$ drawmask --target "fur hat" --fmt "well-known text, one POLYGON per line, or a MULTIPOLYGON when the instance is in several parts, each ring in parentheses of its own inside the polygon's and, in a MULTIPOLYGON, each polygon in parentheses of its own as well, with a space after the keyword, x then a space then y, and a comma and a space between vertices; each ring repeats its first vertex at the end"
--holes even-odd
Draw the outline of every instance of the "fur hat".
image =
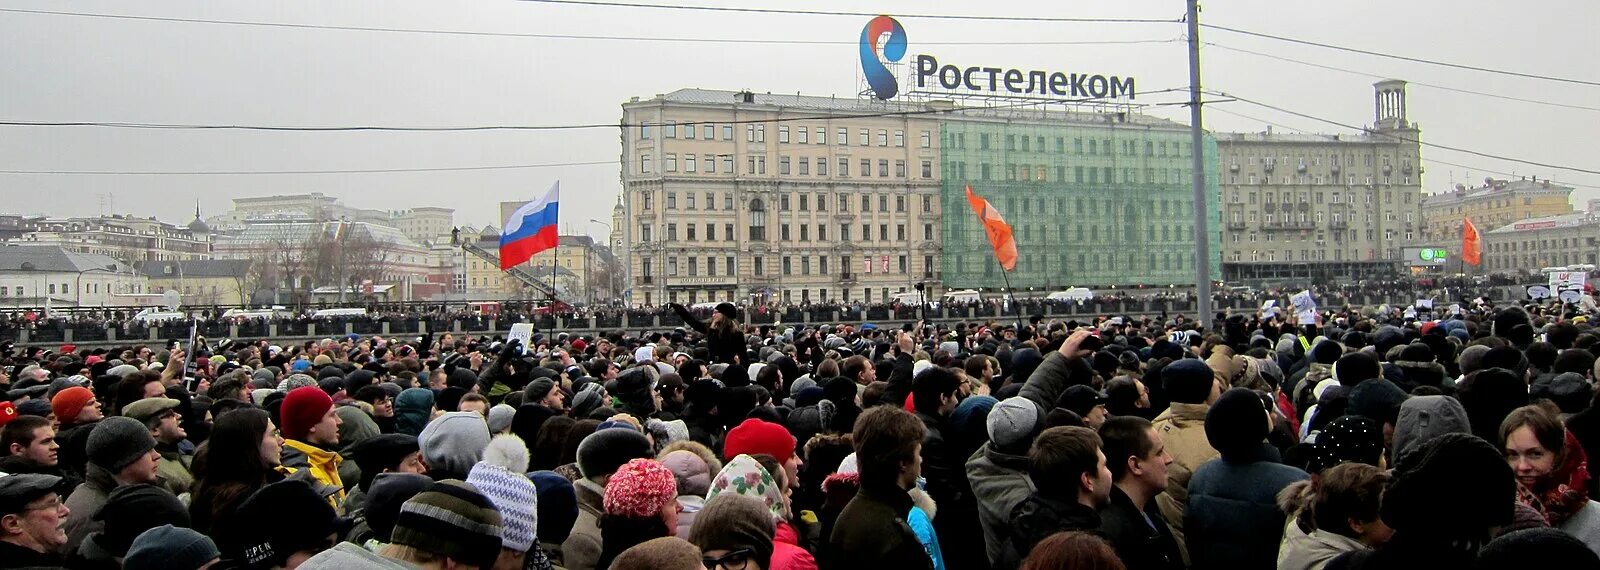
POLYGON ((607 429, 595 431, 581 441, 576 452, 576 462, 583 476, 590 479, 611 475, 624 464, 633 459, 651 457, 653 453, 650 443, 644 435, 632 429, 607 429))

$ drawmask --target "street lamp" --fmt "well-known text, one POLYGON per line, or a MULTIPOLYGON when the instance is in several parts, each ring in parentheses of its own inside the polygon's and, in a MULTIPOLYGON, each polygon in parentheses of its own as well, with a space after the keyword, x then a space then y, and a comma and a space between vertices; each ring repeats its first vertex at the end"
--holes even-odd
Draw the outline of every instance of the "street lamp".
MULTIPOLYGON (((608 286, 612 289, 611 294, 617 294, 615 282, 615 268, 612 266, 608 266, 608 286)), ((591 223, 603 225, 607 228, 607 238, 608 244, 610 235, 614 230, 611 224, 592 218, 588 220, 591 223)), ((615 259, 616 251, 612 250, 613 259, 615 259)), ((586 267, 586 274, 588 271, 586 267)))

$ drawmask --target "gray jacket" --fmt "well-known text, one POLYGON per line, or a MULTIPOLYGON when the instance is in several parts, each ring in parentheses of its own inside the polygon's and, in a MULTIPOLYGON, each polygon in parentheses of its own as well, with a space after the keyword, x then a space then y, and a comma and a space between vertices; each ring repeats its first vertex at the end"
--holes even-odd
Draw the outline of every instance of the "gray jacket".
POLYGON ((992 442, 986 442, 965 462, 966 473, 974 495, 977 500, 979 519, 983 532, 987 556, 991 564, 997 562, 1004 550, 1004 543, 1012 510, 1035 490, 1027 472, 1028 457, 1003 453, 993 448, 992 442))
POLYGON ((359 546, 346 542, 340 542, 332 548, 319 553, 303 562, 298 568, 309 570, 415 570, 415 566, 399 561, 383 557, 359 546))

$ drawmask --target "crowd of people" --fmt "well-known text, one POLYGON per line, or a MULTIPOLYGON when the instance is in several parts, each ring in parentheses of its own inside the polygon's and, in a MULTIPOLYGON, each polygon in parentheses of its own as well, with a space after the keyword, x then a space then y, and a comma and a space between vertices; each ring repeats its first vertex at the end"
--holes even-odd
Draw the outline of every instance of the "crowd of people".
POLYGON ((726 302, 707 314, 672 305, 684 326, 648 333, 573 334, 553 329, 505 339, 440 334, 408 339, 353 334, 285 345, 263 340, 209 346, 7 347, 0 360, 0 568, 147 569, 261 568, 360 569, 784 570, 866 568, 958 570, 1504 568, 1513 564, 1600 568, 1600 507, 1586 457, 1600 445, 1600 408, 1595 407, 1600 329, 1572 307, 1478 303, 1438 317, 1346 311, 1299 323, 1293 312, 1220 315, 1212 327, 1184 318, 998 319, 949 325, 756 325, 726 302))

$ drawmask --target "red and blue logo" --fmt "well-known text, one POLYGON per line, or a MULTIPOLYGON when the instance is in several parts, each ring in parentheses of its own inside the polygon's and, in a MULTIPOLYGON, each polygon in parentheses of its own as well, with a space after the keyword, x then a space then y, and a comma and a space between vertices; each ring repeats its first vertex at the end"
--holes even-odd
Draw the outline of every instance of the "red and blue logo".
POLYGON ((885 15, 880 15, 869 21, 862 31, 860 41, 860 58, 865 77, 873 93, 878 99, 885 100, 893 98, 898 93, 898 82, 892 73, 883 61, 898 62, 905 56, 907 43, 905 30, 899 22, 892 17, 885 15), (884 42, 880 54, 879 41, 886 32, 889 38, 884 42))

